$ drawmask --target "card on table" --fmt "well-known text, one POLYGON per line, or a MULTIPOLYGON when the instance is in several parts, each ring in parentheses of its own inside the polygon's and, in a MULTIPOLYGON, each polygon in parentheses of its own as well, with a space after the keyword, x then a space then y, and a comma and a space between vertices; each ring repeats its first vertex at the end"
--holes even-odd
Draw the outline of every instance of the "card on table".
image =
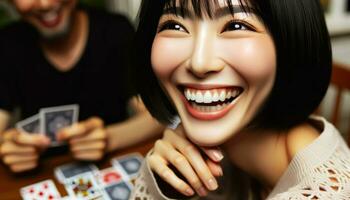
POLYGON ((66 197, 63 197, 59 200, 75 200, 73 198, 69 196, 64 196, 66 197))
POLYGON ((132 186, 127 182, 118 182, 120 183, 115 183, 107 186, 103 188, 104 198, 106 200, 128 200, 130 196, 132 190, 132 186))
POLYGON ((112 184, 121 182, 125 176, 123 173, 123 171, 118 168, 114 167, 110 167, 110 168, 103 169, 99 171, 96 172, 95 176, 97 181, 100 186, 106 186, 112 184))
POLYGON ((115 166, 120 166, 126 173, 130 178, 131 179, 136 178, 142 163, 143 159, 142 155, 137 153, 132 153, 134 154, 129 154, 119 157, 112 159, 112 165, 115 166))
POLYGON ((44 108, 40 110, 41 125, 40 128, 41 132, 46 134, 51 140, 53 146, 55 146, 59 145, 59 142, 57 142, 56 137, 57 132, 61 129, 65 127, 69 126, 76 122, 77 122, 78 118, 79 106, 77 105, 67 105, 65 106, 60 106, 56 107, 44 108))
POLYGON ((85 163, 81 163, 75 162, 77 163, 71 163, 56 167, 55 170, 55 175, 57 179, 60 183, 63 183, 68 179, 77 175, 88 172, 92 174, 99 170, 98 169, 96 165, 85 163))
POLYGON ((102 192, 95 181, 93 174, 87 172, 87 173, 80 174, 70 178, 65 181, 65 185, 64 185, 69 196, 73 197, 78 200, 83 199, 87 199, 89 200, 98 198, 102 196, 102 192))
POLYGON ((40 131, 41 121, 39 115, 35 115, 26 119, 16 123, 16 128, 21 131, 23 131, 27 133, 34 134, 32 133, 37 134, 41 133, 40 131))
POLYGON ((53 181, 51 180, 47 180, 27 186, 20 189, 21 197, 22 195, 23 200, 57 200, 61 198, 61 197, 53 181))

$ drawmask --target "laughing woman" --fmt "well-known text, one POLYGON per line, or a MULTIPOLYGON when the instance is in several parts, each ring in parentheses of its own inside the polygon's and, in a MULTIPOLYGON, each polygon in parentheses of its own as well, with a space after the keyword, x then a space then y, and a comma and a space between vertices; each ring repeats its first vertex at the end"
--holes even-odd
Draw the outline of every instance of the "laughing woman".
POLYGON ((322 11, 318 0, 212 0, 208 1, 196 0, 144 0, 141 7, 139 26, 136 38, 134 69, 144 102, 154 117, 166 123, 172 123, 178 127, 174 130, 166 130, 162 139, 157 141, 153 150, 149 153, 140 173, 132 199, 182 199, 191 198, 214 199, 350 199, 350 151, 336 129, 322 117, 310 116, 322 99, 326 91, 330 80, 332 60, 330 42, 322 11))

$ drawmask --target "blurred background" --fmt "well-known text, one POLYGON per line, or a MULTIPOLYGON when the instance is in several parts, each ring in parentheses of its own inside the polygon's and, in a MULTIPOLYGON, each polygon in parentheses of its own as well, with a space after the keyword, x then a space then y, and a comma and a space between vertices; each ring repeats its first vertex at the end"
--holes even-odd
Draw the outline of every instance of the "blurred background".
MULTIPOLYGON (((350 0, 320 0, 325 12, 325 16, 330 34, 332 39, 332 43, 334 62, 339 63, 350 70, 350 0)), ((82 4, 84 4, 104 9, 110 12, 116 12, 125 15, 134 23, 141 0, 80 0, 82 4)), ((346 130, 350 130, 350 92, 346 91, 342 98, 340 116, 340 123, 337 127, 344 133, 349 131, 346 130)), ((0 1, 0 27, 12 22, 18 18, 16 13, 13 8, 10 7, 6 1, 0 1)), ((334 109, 335 90, 333 86, 331 86, 321 106, 320 113, 330 119, 331 117, 332 109, 334 109)), ((349 78, 347 82, 350 82, 349 78)))

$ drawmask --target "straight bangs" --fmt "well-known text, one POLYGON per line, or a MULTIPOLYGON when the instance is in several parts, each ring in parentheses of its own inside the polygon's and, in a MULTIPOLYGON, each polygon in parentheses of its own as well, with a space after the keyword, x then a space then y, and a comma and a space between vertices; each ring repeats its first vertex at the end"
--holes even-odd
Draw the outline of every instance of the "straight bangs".
MULTIPOLYGON (((214 16, 215 10, 220 7, 219 0, 169 0, 165 2, 164 10, 168 10, 178 16, 185 17, 190 15, 189 11, 193 11, 196 17, 200 18, 201 19, 204 17, 209 17, 211 20, 214 16)), ((247 14, 255 10, 254 1, 244 0, 238 0, 240 8, 247 14)), ((225 4, 224 7, 228 7, 232 15, 234 15, 234 7, 232 4, 232 0, 225 0, 225 4)))

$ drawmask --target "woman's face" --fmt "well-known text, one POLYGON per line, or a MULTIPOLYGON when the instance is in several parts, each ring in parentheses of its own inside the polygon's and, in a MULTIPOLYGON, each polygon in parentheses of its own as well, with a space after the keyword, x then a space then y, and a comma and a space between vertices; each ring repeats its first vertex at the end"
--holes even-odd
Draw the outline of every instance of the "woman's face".
POLYGON ((213 18, 208 18, 205 13, 201 19, 197 17, 191 9, 185 17, 177 16, 166 8, 160 20, 157 33, 153 43, 151 58, 153 69, 164 88, 174 104, 180 116, 188 137, 195 143, 202 146, 212 146, 221 144, 227 140, 247 125, 255 115, 272 89, 276 72, 276 55, 273 41, 261 20, 253 13, 246 13, 241 10, 238 0, 231 0, 234 7, 234 16, 230 13, 225 0, 219 0, 219 6, 213 13, 213 18))

